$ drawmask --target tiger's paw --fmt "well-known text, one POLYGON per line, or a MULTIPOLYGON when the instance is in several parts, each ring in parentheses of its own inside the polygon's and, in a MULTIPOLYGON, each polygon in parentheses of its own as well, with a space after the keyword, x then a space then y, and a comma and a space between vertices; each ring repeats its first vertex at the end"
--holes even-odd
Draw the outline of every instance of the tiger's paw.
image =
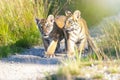
POLYGON ((44 57, 47 58, 54 58, 55 56, 55 54, 51 54, 46 52, 45 53, 44 57))

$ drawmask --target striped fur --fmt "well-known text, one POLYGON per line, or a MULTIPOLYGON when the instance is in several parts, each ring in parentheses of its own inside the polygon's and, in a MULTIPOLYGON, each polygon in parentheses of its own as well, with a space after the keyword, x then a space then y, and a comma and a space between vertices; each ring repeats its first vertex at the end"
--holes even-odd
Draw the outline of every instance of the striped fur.
POLYGON ((96 52, 99 57, 98 47, 97 49, 97 47, 92 40, 90 36, 86 22, 82 17, 81 19, 81 12, 78 10, 76 10, 73 14, 69 11, 66 12, 67 20, 66 18, 65 29, 68 35, 67 41, 68 51, 67 49, 68 56, 73 56, 75 52, 74 47, 75 49, 75 45, 76 46, 80 55, 82 54, 80 53, 84 53, 85 49, 86 46, 87 48, 89 44, 90 46, 92 49, 92 50, 96 52))
POLYGON ((61 22, 64 22, 65 20, 65 16, 57 16, 55 19, 53 15, 49 15, 47 19, 36 19, 36 22, 38 26, 39 30, 41 33, 45 49, 46 52, 45 53, 48 57, 53 56, 54 56, 55 49, 57 53, 58 51, 59 53, 60 45, 60 41, 64 38, 64 34, 62 29, 59 27, 63 27, 61 22))

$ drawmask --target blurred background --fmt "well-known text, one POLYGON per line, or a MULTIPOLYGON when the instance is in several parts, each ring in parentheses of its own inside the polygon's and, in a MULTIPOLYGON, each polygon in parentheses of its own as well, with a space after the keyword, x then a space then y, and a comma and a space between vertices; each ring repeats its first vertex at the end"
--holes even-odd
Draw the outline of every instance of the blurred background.
MULTIPOLYGON (((82 16, 87 22, 89 29, 92 28, 92 29, 99 25, 102 20, 109 17, 118 15, 120 12, 120 0, 0 0, 0 57, 5 57, 12 54, 15 54, 15 52, 18 52, 25 48, 29 48, 36 45, 41 45, 42 43, 42 41, 40 37, 41 35, 39 31, 36 26, 35 19, 36 17, 41 18, 48 18, 46 17, 50 14, 57 15, 64 15, 65 10, 69 10, 73 12, 76 10, 80 10, 82 14, 81 14, 82 16)), ((108 26, 112 26, 110 29, 111 31, 113 27, 114 26, 118 27, 119 25, 119 23, 116 24, 115 20, 111 22, 111 20, 108 20, 107 23, 103 23, 106 24, 113 23, 113 25, 103 25, 102 27, 108 26)), ((115 50, 117 49, 119 50, 120 46, 116 46, 118 47, 112 52, 119 52, 115 50)), ((114 45, 119 44, 120 43, 116 43, 112 45, 114 49, 114 45)), ((118 40, 120 39, 118 36, 119 35, 116 35, 117 39, 118 40)), ((110 31, 108 30, 107 34, 111 34, 112 33, 108 33, 110 31)), ((105 48, 110 46, 107 44, 107 45, 105 48)), ((120 31, 114 31, 119 33, 120 31)), ((120 42, 118 41, 114 41, 115 42, 120 42)), ((115 18, 119 18, 118 16, 115 18)), ((105 44, 104 42, 102 45, 105 44)), ((120 30, 118 29, 117 29, 115 30, 120 30)), ((95 33, 94 31, 93 35, 95 33)), ((112 47, 108 48, 111 49, 111 48, 112 47)), ((114 34, 113 36, 115 36, 114 34)), ((114 39, 113 37, 112 39, 114 39)), ((111 43, 113 43, 112 41, 111 43)))
POLYGON ((64 7, 62 12, 64 13, 65 10, 69 10, 73 12, 75 11, 73 10, 77 10, 77 9, 81 11, 83 19, 84 17, 87 22, 89 26, 90 28, 90 26, 94 26, 98 24, 103 18, 108 17, 114 15, 116 15, 120 13, 120 0, 71 0, 69 4, 64 7))

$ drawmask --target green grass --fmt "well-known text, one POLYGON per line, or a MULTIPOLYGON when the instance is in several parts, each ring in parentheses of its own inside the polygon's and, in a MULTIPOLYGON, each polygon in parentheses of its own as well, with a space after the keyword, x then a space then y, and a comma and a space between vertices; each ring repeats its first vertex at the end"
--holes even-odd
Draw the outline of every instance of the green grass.
POLYGON ((36 26, 35 19, 35 17, 45 18, 48 14, 47 13, 47 9, 49 9, 48 5, 46 11, 46 15, 45 13, 44 15, 45 11, 44 5, 45 7, 43 0, 39 3, 40 2, 36 2, 33 0, 1 0, 0 3, 0 57, 6 56, 10 54, 10 53, 14 53, 15 52, 20 50, 18 49, 24 48, 28 48, 34 45, 40 45, 42 42, 41 38, 40 40, 40 35, 39 31, 36 26), (11 48, 11 45, 14 45, 14 47, 12 46, 11 48))
POLYGON ((6 57, 12 54, 17 54, 22 51, 23 51, 25 50, 21 47, 18 47, 14 45, 7 45, 9 46, 4 46, 0 47, 0 58, 6 57))

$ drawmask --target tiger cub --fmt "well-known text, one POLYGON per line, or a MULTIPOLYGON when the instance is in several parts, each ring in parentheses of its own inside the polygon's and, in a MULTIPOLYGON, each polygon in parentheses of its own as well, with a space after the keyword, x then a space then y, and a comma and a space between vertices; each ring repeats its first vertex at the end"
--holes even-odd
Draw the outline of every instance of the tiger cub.
POLYGON ((65 16, 57 16, 55 19, 53 15, 49 15, 47 19, 36 19, 36 22, 38 26, 40 32, 41 32, 44 45, 46 53, 45 51, 45 53, 47 57, 53 57, 54 55, 55 50, 57 52, 61 52, 60 47, 60 42, 64 37, 64 33, 62 29, 60 28, 63 27, 62 23, 65 19, 64 20, 65 16), (60 22, 60 21, 62 18, 63 20, 60 22))
POLYGON ((64 27, 68 35, 67 42, 68 51, 67 49, 68 56, 72 56, 76 54, 74 54, 75 52, 74 48, 76 45, 79 54, 81 57, 81 53, 84 53, 86 47, 88 47, 88 43, 89 44, 91 48, 95 51, 95 47, 96 48, 90 36, 86 22, 81 16, 81 12, 79 10, 75 10, 73 14, 69 11, 67 11, 65 12, 67 17, 65 25, 65 27, 64 27))

